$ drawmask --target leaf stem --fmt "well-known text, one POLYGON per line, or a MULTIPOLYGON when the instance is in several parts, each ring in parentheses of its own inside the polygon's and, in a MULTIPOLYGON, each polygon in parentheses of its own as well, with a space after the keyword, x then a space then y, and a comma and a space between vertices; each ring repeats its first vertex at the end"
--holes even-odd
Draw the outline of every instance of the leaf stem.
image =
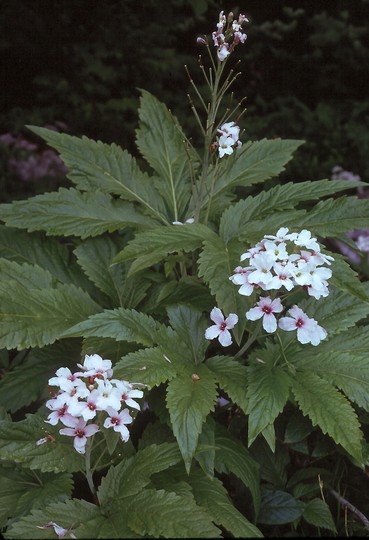
POLYGON ((97 495, 96 489, 94 485, 93 478, 93 472, 91 468, 91 453, 92 441, 91 439, 87 439, 85 455, 85 474, 87 482, 91 492, 96 499, 97 495))

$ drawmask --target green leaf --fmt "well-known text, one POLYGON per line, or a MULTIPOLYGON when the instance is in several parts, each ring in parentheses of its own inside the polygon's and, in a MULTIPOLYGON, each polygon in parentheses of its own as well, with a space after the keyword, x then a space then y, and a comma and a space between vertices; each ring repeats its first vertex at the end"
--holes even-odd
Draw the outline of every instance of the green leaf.
POLYGON ((168 310, 169 322, 188 351, 188 355, 192 360, 195 365, 203 361, 208 344, 205 340, 204 333, 205 335, 206 323, 201 312, 189 307, 182 305, 174 307, 169 307, 168 310))
POLYGON ((341 445, 345 450, 361 463, 362 459, 362 449, 361 447, 362 435, 357 417, 353 409, 343 395, 330 384, 314 373, 308 372, 299 372, 294 376, 292 390, 294 395, 303 414, 308 416, 314 425, 318 425, 322 431, 332 437, 336 443, 341 445), (337 422, 337 416, 339 416, 339 422, 337 422))
POLYGON ((165 105, 147 91, 141 91, 139 114, 140 123, 136 133, 136 142, 141 153, 155 171, 160 178, 156 185, 167 205, 171 210, 172 220, 181 219, 183 214, 186 210, 191 191, 190 177, 197 165, 197 155, 186 141, 178 122, 165 105))
POLYGON ((40 289, 51 288, 57 283, 54 277, 46 270, 38 266, 25 263, 20 265, 16 262, 0 258, 0 273, 2 282, 11 280, 21 285, 27 285, 31 289, 40 289))
POLYGON ((84 466, 84 458, 74 450, 70 437, 60 436, 57 428, 44 422, 45 419, 37 415, 28 415, 26 419, 18 422, 10 422, 6 421, 0 422, 0 459, 7 460, 20 464, 31 469, 38 469, 44 472, 72 472, 83 470, 84 466), (45 437, 47 433, 51 434, 55 440, 51 440, 38 446, 36 442, 45 437))
POLYGON ((26 229, 30 232, 40 230, 45 231, 47 235, 54 235, 75 236, 84 238, 123 229, 129 226, 149 226, 154 223, 149 218, 138 213, 132 203, 113 199, 110 195, 98 191, 82 193, 75 189, 60 188, 57 192, 41 194, 24 201, 16 201, 10 204, 0 204, 1 215, 7 226, 26 229))
POLYGON ((179 496, 172 492, 168 492, 161 490, 145 489, 134 498, 127 501, 125 510, 127 517, 127 524, 141 537, 150 536, 156 538, 221 538, 220 530, 214 526, 210 515, 201 508, 195 504, 193 500, 187 496, 179 496))
POLYGON ((260 505, 260 480, 259 465, 251 456, 249 452, 241 442, 231 436, 225 428, 217 425, 215 441, 217 449, 215 464, 216 470, 220 473, 232 473, 240 479, 250 491, 252 496, 256 515, 258 513, 260 505))
POLYGON ((166 332, 166 328, 151 317, 138 311, 122 308, 118 308, 113 310, 105 310, 101 313, 96 314, 65 332, 63 337, 78 337, 82 336, 87 337, 104 337, 116 339, 118 341, 129 341, 139 343, 146 346, 153 346, 160 340, 160 336, 166 332))
POLYGON ((358 275, 339 253, 332 254, 335 260, 331 263, 332 276, 329 281, 333 285, 339 289, 347 292, 363 301, 368 302, 369 300, 368 294, 358 275))
POLYGON ((222 526, 236 538, 252 538, 263 537, 261 531, 244 517, 235 507, 221 481, 215 478, 211 481, 199 471, 191 473, 188 480, 193 490, 195 499, 198 505, 202 506, 211 516, 216 525, 222 526))
POLYGON ((56 370, 62 366, 73 368, 80 359, 80 344, 76 340, 70 341, 65 340, 49 346, 46 346, 41 349, 35 348, 31 349, 27 354, 24 361, 13 369, 5 372, 0 380, 0 406, 6 407, 10 412, 14 412, 28 405, 33 401, 38 399, 50 397, 47 389, 48 379, 53 376, 56 370), (18 391, 21 387, 22 391, 18 391))
POLYGON ((0 282, 0 319, 1 323, 0 342, 0 347, 21 349, 36 346, 41 347, 54 342, 67 329, 101 309, 90 297, 87 293, 72 285, 58 284, 54 289, 29 289, 26 285, 22 286, 13 281, 0 282))
POLYGON ((115 257, 114 262, 117 263, 128 260, 135 259, 130 270, 130 274, 149 266, 163 259, 166 255, 170 253, 183 251, 188 252, 193 251, 199 248, 204 240, 211 238, 216 235, 207 226, 197 223, 192 224, 174 225, 166 227, 156 227, 143 233, 137 233, 134 239, 129 242, 127 247, 115 257))
POLYGON ((366 198, 360 200, 355 197, 348 197, 344 196, 339 198, 320 201, 312 210, 308 212, 304 218, 298 220, 298 225, 301 230, 305 228, 323 237, 332 236, 355 229, 365 228, 367 226, 369 217, 369 202, 366 198))
POLYGON ((161 347, 143 349, 129 354, 123 357, 114 367, 114 374, 115 378, 119 378, 144 384, 151 388, 172 379, 176 375, 178 366, 166 356, 161 347))
POLYGON ((167 397, 166 399, 174 434, 176 437, 188 472, 190 468, 191 461, 196 449, 199 435, 202 430, 202 426, 209 412, 214 409, 217 395, 216 384, 214 376, 210 370, 203 364, 193 367, 193 373, 188 368, 184 369, 182 373, 174 379, 169 382, 167 390, 167 397), (194 373, 199 379, 191 377, 194 373))
MULTIPOLYGON (((199 257, 199 268, 198 273, 210 287, 211 293, 215 296, 217 305, 224 313, 227 317, 230 313, 243 314, 251 307, 251 300, 248 298, 239 294, 238 289, 228 278, 234 273, 235 267, 239 265, 239 261, 242 250, 242 244, 237 241, 233 241, 226 245, 220 237, 215 237, 211 240, 204 241, 204 248, 199 257)), ((246 324, 246 319, 241 316, 233 331, 237 343, 239 343, 246 324)))
POLYGON ((248 381, 247 368, 235 360, 225 356, 217 356, 206 360, 206 366, 213 372, 220 387, 228 394, 229 398, 241 408, 245 413, 248 405, 248 400, 246 396, 246 392, 248 381))
POLYGON ((151 179, 147 174, 142 172, 137 165, 136 160, 126 151, 114 144, 109 145, 91 140, 85 137, 80 138, 33 126, 27 126, 34 132, 43 138, 54 148, 59 151, 62 159, 69 169, 67 176, 79 189, 91 192, 99 190, 105 193, 115 194, 128 201, 140 203, 149 213, 153 217, 165 222, 165 209, 162 199, 156 190, 151 179))
POLYGON ((238 186, 249 186, 256 183, 263 182, 269 178, 276 176, 284 170, 284 166, 291 158, 294 151, 301 145, 303 141, 274 139, 271 140, 264 139, 244 144, 242 148, 233 153, 235 154, 227 159, 227 163, 219 177, 216 179, 213 193, 214 197, 224 190, 238 186))
POLYGON ((143 488, 149 484, 151 476, 166 469, 181 461, 181 457, 177 443, 164 443, 159 445, 153 444, 137 452, 134 456, 119 463, 119 465, 110 468, 107 475, 103 478, 98 491, 98 497, 102 508, 108 508, 115 500, 126 498, 131 498, 141 492, 143 488))
POLYGON ((195 457, 200 466, 206 475, 212 480, 214 477, 215 453, 215 422, 212 416, 208 415, 207 419, 203 425, 202 430, 199 436, 197 452, 195 457))
POLYGON ((290 523, 301 517, 305 508, 305 504, 301 501, 298 500, 288 493, 281 491, 273 491, 265 489, 263 493, 260 512, 258 518, 258 522, 268 525, 281 525, 290 523))
POLYGON ((260 474, 261 478, 278 489, 284 489, 287 481, 287 465, 291 462, 286 445, 280 444, 277 439, 274 453, 271 449, 265 438, 259 437, 255 441, 249 451, 260 467, 260 474))
POLYGON ((0 527, 3 527, 9 517, 18 517, 29 512, 34 508, 41 508, 51 503, 64 500, 70 498, 73 486, 72 476, 69 474, 38 473, 37 476, 33 471, 4 468, 2 468, 0 479, 0 527))
POLYGON ((313 431, 313 427, 310 419, 305 416, 297 409, 293 414, 288 420, 285 431, 284 438, 284 443, 291 444, 299 442, 303 440, 313 431))
POLYGON ((253 231, 255 227, 253 222, 260 221, 274 213, 284 212, 280 216, 280 222, 283 223, 284 214, 286 210, 294 209, 300 202, 304 203, 308 200, 318 200, 323 196, 332 194, 336 192, 349 189, 351 184, 348 186, 347 181, 339 181, 321 180, 313 182, 309 181, 296 183, 291 182, 282 185, 278 185, 267 191, 263 191, 255 196, 251 196, 232 205, 223 213, 220 223, 220 235, 226 242, 243 232, 249 232, 250 226, 253 231))
POLYGON ((291 379, 281 366, 272 367, 266 364, 260 365, 253 365, 248 368, 248 381, 247 392, 248 406, 246 412, 249 416, 248 421, 248 445, 250 446, 257 436, 260 433, 271 424, 282 411, 288 399, 291 383, 291 379))
POLYGON ((322 500, 316 497, 307 503, 303 512, 303 518, 309 523, 317 527, 322 527, 329 530, 333 531, 335 533, 337 532, 331 512, 329 506, 322 500))

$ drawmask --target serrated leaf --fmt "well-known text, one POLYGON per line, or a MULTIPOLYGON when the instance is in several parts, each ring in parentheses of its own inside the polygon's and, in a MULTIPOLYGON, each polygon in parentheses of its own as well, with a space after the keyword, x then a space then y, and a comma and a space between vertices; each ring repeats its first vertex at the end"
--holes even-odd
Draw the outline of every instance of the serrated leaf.
POLYGON ((26 470, 12 470, 8 468, 1 470, 0 481, 0 527, 4 526, 8 517, 18 517, 28 513, 34 508, 41 508, 51 503, 64 500, 70 498, 73 486, 72 475, 63 473, 59 474, 45 473, 36 473, 26 470))
POLYGON ((339 289, 347 292, 365 302, 369 302, 369 296, 364 286, 360 280, 358 275, 344 259, 343 256, 337 253, 332 254, 335 260, 331 263, 332 276, 330 279, 330 283, 339 289))
MULTIPOLYGON (((227 317, 231 313, 239 314, 244 313, 251 307, 251 303, 250 299, 238 293, 238 288, 228 279, 234 272, 234 268, 239 265, 239 261, 242 250, 242 244, 235 240, 226 245, 220 237, 215 237, 211 240, 204 241, 204 247, 201 253, 198 261, 199 267, 198 273, 209 286, 212 293, 215 296, 217 305, 224 313, 227 317)), ((238 343, 239 343, 247 320, 241 316, 238 323, 234 328, 233 332, 238 343)))
POLYGON ((235 538, 252 538, 263 537, 261 531, 249 521, 236 509, 228 495, 228 494, 221 481, 215 478, 211 481, 205 476, 199 472, 192 472, 188 480, 193 490, 196 502, 201 506, 211 515, 213 520, 217 525, 222 526, 232 534, 235 538))
POLYGON ((131 498, 138 494, 143 488, 149 484, 152 475, 168 468, 181 461, 181 457, 177 443, 164 443, 159 445, 151 445, 139 451, 132 457, 123 461, 119 465, 110 468, 107 475, 103 478, 98 491, 98 496, 101 507, 109 507, 112 502, 121 499, 131 498))
POLYGON ((149 266, 159 261, 170 253, 183 251, 188 252, 199 248, 204 240, 215 236, 213 232, 206 226, 199 223, 176 225, 165 227, 156 227, 143 233, 137 233, 134 238, 128 243, 127 247, 114 258, 114 262, 117 263, 128 260, 135 259, 130 270, 130 274, 134 272, 149 266))
POLYGON ((248 368, 248 382, 247 391, 248 405, 246 413, 249 415, 248 422, 248 445, 250 446, 257 436, 260 433, 271 424, 282 411, 288 399, 291 383, 291 379, 281 366, 272 367, 267 365, 253 365, 248 368))
POLYGON ((318 425, 323 432, 333 438, 336 443, 341 445, 345 450, 361 463, 362 459, 362 449, 361 447, 362 435, 357 417, 353 409, 345 397, 330 384, 314 373, 308 372, 299 372, 294 375, 292 390, 301 411, 311 419, 313 425, 318 425))
POLYGON ((123 357, 114 367, 114 377, 136 382, 144 384, 151 388, 172 379, 176 374, 178 368, 177 363, 172 362, 163 351, 161 347, 143 349, 129 354, 123 357))
POLYGON ((329 506, 322 500, 316 497, 307 503, 303 512, 303 518, 309 523, 317 527, 322 527, 329 530, 333 531, 335 533, 337 532, 331 512, 329 506))
POLYGON ((113 199, 110 195, 98 191, 82 193, 74 188, 60 188, 57 192, 41 194, 24 201, 16 201, 10 204, 0 204, 1 215, 7 226, 26 229, 30 232, 35 231, 45 231, 47 235, 77 236, 83 239, 92 236, 123 229, 129 226, 151 226, 154 222, 136 211, 132 203, 113 199))
POLYGON ((206 360, 206 366, 213 372, 220 387, 227 393, 231 400, 235 403, 245 412, 246 412, 248 401, 246 394, 247 385, 248 383, 247 368, 243 365, 229 357, 221 356, 217 356, 206 360))
POLYGON ((280 491, 273 491, 265 489, 263 493, 260 512, 258 518, 258 522, 268 525, 281 525, 292 522, 302 516, 305 508, 305 504, 286 492, 280 491))
POLYGON ((29 351, 24 361, 13 369, 5 372, 0 380, 0 406, 6 407, 10 412, 14 412, 40 398, 49 396, 47 388, 48 379, 53 376, 56 370, 61 366, 73 368, 80 359, 80 344, 75 341, 65 341, 57 343, 52 345, 43 347, 42 349, 34 348, 29 351), (22 391, 18 391, 21 387, 22 391))
POLYGON ((220 530, 213 525, 210 515, 194 503, 194 501, 187 496, 179 496, 172 492, 167 492, 162 490, 145 489, 133 499, 127 502, 127 523, 140 537, 149 535, 155 538, 163 537, 166 538, 220 538, 220 530))
POLYGON ((213 418, 209 415, 203 425, 202 430, 199 436, 197 452, 195 456, 196 459, 203 471, 210 479, 214 479, 215 451, 215 422, 213 418))
MULTIPOLYGON (((265 181, 269 178, 276 176, 284 170, 284 166, 291 158, 294 151, 301 145, 303 141, 274 139, 271 140, 263 139, 258 141, 246 143, 231 156, 219 177, 216 179, 213 192, 214 197, 226 189, 233 188, 237 186, 249 186, 256 183, 265 181)), ((206 198, 204 204, 208 203, 206 198)))
POLYGON ((187 348, 190 357, 194 364, 197 364, 203 361, 205 352, 207 348, 208 344, 205 340, 204 334, 205 334, 206 323, 202 314, 202 313, 194 309, 183 305, 173 307, 169 307, 167 311, 169 318, 169 322, 183 343, 183 346, 187 348))
POLYGON ((259 436, 255 441, 251 447, 250 452, 253 457, 260 467, 260 474, 261 478, 278 489, 284 489, 287 481, 287 466, 290 462, 290 458, 288 452, 287 447, 277 441, 274 453, 265 439, 259 436))
POLYGON ((76 325, 64 333, 62 337, 78 337, 82 336, 87 337, 104 337, 116 339, 118 341, 132 341, 147 346, 153 346, 160 340, 160 336, 166 331, 166 328, 151 317, 135 310, 131 310, 123 308, 119 308, 112 310, 106 310, 91 317, 81 323, 76 325))
POLYGON ((22 465, 31 469, 38 469, 44 472, 72 472, 83 470, 84 466, 84 460, 82 456, 73 450, 72 442, 69 437, 59 435, 57 428, 44 422, 45 419, 37 415, 28 415, 26 419, 18 422, 10 422, 4 421, 0 423, 0 459, 8 460, 22 465), (46 432, 51 433, 56 440, 52 442, 51 440, 38 446, 36 444, 37 441, 45 437, 46 432))
POLYGON ((141 91, 139 114, 140 123, 136 133, 136 141, 140 152, 160 177, 156 185, 167 205, 171 210, 172 220, 180 220, 186 209, 191 191, 191 185, 190 180, 192 172, 197 166, 197 158, 196 154, 187 142, 177 121, 172 115, 165 105, 147 91, 141 91))
POLYGON ((199 435, 202 429, 202 426, 209 412, 214 409, 217 395, 215 378, 211 371, 202 363, 193 367, 193 371, 186 369, 168 384, 166 400, 172 425, 174 435, 175 435, 185 463, 187 471, 190 469, 191 461, 196 449, 199 435), (193 373, 199 378, 192 378, 193 373))
POLYGON ((0 340, 0 347, 20 349, 37 346, 41 347, 54 342, 67 329, 101 309, 86 292, 70 284, 58 284, 54 289, 30 289, 13 281, 0 282, 0 319, 1 323, 0 340))
POLYGON ((147 174, 142 172, 137 165, 136 160, 125 150, 114 144, 108 145, 98 141, 94 141, 85 137, 79 138, 43 128, 27 126, 34 132, 43 138, 54 148, 59 151, 62 159, 69 169, 67 176, 79 189, 89 191, 101 190, 106 193, 115 194, 126 200, 139 203, 154 217, 165 222, 165 208, 161 198, 153 185, 152 179, 147 174))
POLYGON ((285 211, 292 209, 301 202, 305 202, 308 200, 316 200, 336 192, 348 189, 353 186, 347 184, 347 181, 341 181, 321 180, 313 182, 309 181, 296 183, 290 182, 286 184, 275 186, 267 191, 263 191, 255 196, 251 196, 232 205, 223 213, 220 223, 220 234, 226 242, 244 232, 247 234, 249 227, 254 228, 253 222, 262 220, 270 215, 274 212, 284 212, 279 216, 282 224, 285 211))
POLYGON ((0 258, 0 273, 2 282, 11 280, 21 285, 26 285, 31 289, 36 289, 51 288, 57 283, 54 277, 46 270, 36 265, 26 264, 28 263, 20 264, 14 261, 8 261, 10 260, 0 258))

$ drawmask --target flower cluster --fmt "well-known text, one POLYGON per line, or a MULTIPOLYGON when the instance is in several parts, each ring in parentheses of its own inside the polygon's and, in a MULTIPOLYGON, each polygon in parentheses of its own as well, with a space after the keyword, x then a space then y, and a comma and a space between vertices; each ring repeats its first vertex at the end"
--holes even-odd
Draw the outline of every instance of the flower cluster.
POLYGON ((238 20, 233 20, 233 13, 229 12, 228 18, 224 15, 224 11, 220 11, 219 20, 217 24, 217 30, 212 33, 212 37, 214 45, 217 49, 217 55, 220 62, 223 62, 233 50, 237 44, 245 42, 247 38, 246 34, 242 32, 242 24, 249 21, 245 15, 240 14, 238 20))
MULTIPOLYGON (((81 454, 85 453, 87 438, 100 431, 99 424, 88 422, 97 417, 100 410, 108 414, 103 423, 103 428, 112 428, 119 433, 123 442, 127 442, 129 438, 129 432, 126 425, 131 423, 133 419, 126 408, 122 409, 123 405, 139 410, 141 406, 134 400, 143 396, 142 390, 135 389, 134 384, 112 378, 113 373, 111 361, 102 359, 98 354, 85 356, 83 365, 77 364, 81 371, 72 373, 69 368, 64 367, 57 369, 56 376, 49 379, 49 385, 59 388, 54 397, 46 402, 46 406, 52 411, 45 422, 56 425, 59 421, 67 427, 60 429, 59 433, 65 435, 74 437, 74 448, 81 454)), ((45 443, 47 438, 36 442, 40 444, 45 443)))
POLYGON ((242 146, 242 142, 239 140, 240 128, 233 122, 224 123, 217 131, 220 135, 218 142, 218 147, 219 157, 222 158, 225 154, 229 155, 233 153, 234 148, 242 146))
MULTIPOLYGON (((309 295, 317 299, 328 296, 328 279, 333 275, 329 267, 334 258, 321 252, 319 244, 307 229, 297 233, 289 233, 288 228, 280 228, 275 235, 265 235, 263 240, 241 255, 241 261, 248 261, 248 267, 237 266, 229 279, 238 286, 240 295, 250 296, 253 292, 260 293, 271 291, 285 290, 289 292, 296 287, 300 287, 306 290, 309 295)), ((328 334, 313 318, 309 318, 297 305, 293 305, 288 311, 290 316, 282 317, 277 320, 276 314, 280 314, 284 309, 281 299, 273 292, 273 297, 266 295, 261 295, 256 305, 247 311, 245 315, 248 320, 255 321, 261 319, 264 330, 270 333, 275 332, 279 328, 286 331, 297 330, 297 338, 300 343, 310 343, 317 346, 328 334)), ((212 339, 217 337, 223 346, 229 346, 232 342, 229 330, 233 328, 238 321, 237 314, 230 314, 226 319, 218 308, 214 308, 211 313, 211 319, 215 324, 207 329, 205 335, 206 339, 212 339)))

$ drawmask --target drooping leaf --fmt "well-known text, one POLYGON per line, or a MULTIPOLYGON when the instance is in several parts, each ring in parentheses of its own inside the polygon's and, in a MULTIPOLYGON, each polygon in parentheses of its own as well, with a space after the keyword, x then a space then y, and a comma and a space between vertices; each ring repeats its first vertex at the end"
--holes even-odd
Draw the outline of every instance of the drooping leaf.
POLYGON ((218 425, 215 434, 215 441, 217 449, 215 457, 215 467, 218 472, 227 474, 232 473, 236 475, 245 485, 250 491, 253 501, 256 515, 258 513, 260 505, 260 478, 259 465, 251 456, 249 452, 242 442, 231 436, 226 429, 218 425))
MULTIPOLYGON (((233 241, 226 245, 220 237, 215 237, 211 240, 204 241, 204 248, 199 257, 199 274, 209 286, 212 293, 216 299, 216 304, 224 313, 226 317, 231 313, 241 314, 246 312, 251 306, 251 302, 248 297, 242 296, 238 293, 238 287, 231 282, 229 278, 234 272, 235 267, 239 265, 239 261, 242 250, 242 245, 237 241, 233 241)), ((238 324, 234 327, 233 332, 237 341, 240 341, 246 322, 245 317, 240 317, 238 324)))
POLYGON ((159 179, 156 185, 167 205, 171 210, 172 220, 179 220, 185 211, 191 191, 190 178, 196 168, 197 157, 195 152, 186 141, 178 122, 172 115, 165 105, 147 91, 141 91, 139 114, 140 123, 136 133, 136 141, 140 152, 158 175, 159 179))
POLYGON ((361 463, 362 459, 362 449, 361 447, 362 435, 357 417, 353 409, 345 397, 329 383, 314 373, 305 371, 296 373, 293 382, 292 390, 298 404, 303 414, 308 416, 314 425, 318 425, 322 431, 332 437, 336 443, 341 445, 345 450, 361 463), (337 411, 339 411, 339 422, 337 418, 337 411))
POLYGON ((277 366, 273 367, 267 364, 249 365, 248 372, 248 379, 247 394, 248 404, 247 408, 248 420, 248 444, 250 446, 260 432, 261 432, 269 425, 273 423, 276 418, 282 411, 288 399, 291 383, 291 378, 281 366, 277 366))
POLYGON ((0 319, 1 323, 0 340, 0 347, 21 349, 36 346, 40 347, 55 342, 61 335, 67 329, 101 309, 86 292, 70 284, 58 284, 55 288, 43 289, 29 289, 26 285, 21 285, 13 281, 0 282, 0 319))
POLYGON ((221 531, 213 525, 211 516, 203 509, 195 504, 194 500, 186 496, 179 496, 173 492, 169 492, 162 490, 144 489, 134 498, 127 500, 126 507, 127 522, 129 526, 139 537, 150 536, 157 538, 217 538, 221 537, 221 531))
POLYGON ((98 191, 82 193, 75 189, 60 188, 58 192, 46 193, 26 200, 0 205, 1 217, 7 226, 35 231, 45 231, 47 235, 77 236, 83 239, 92 236, 96 236, 103 233, 123 229, 129 226, 149 226, 153 224, 148 217, 138 213, 132 203, 114 199, 109 195, 98 191))
POLYGON ((165 334, 166 328, 151 317, 138 311, 122 308, 118 308, 113 310, 106 310, 93 316, 71 328, 64 333, 63 337, 77 337, 81 336, 88 337, 94 336, 112 338, 118 341, 132 341, 147 346, 152 346, 158 343, 161 335, 165 334))
POLYGON ((169 322, 181 340, 188 351, 188 355, 192 360, 195 365, 203 361, 205 351, 208 345, 204 338, 206 323, 201 312, 198 311, 183 305, 168 308, 169 322))
POLYGON ((184 369, 176 378, 171 380, 168 385, 166 399, 172 425, 174 435, 175 435, 188 471, 197 446, 198 438, 205 420, 210 411, 214 409, 217 394, 215 378, 211 371, 204 364, 200 364, 192 367, 192 371, 188 368, 184 369))
POLYGON ((229 398, 246 412, 248 401, 246 394, 248 381, 247 368, 235 360, 225 356, 217 356, 206 360, 206 366, 213 372, 220 387, 228 394, 229 398))
POLYGON ((280 525, 292 522, 302 516, 305 508, 305 504, 288 493, 286 492, 276 490, 276 491, 265 489, 263 493, 260 512, 258 518, 258 522, 269 525, 280 525))
POLYGON ((232 534, 235 538, 257 538, 263 536, 260 530, 243 516, 235 507, 221 481, 215 478, 211 481, 199 471, 193 471, 188 480, 193 490, 195 499, 198 505, 202 506, 211 516, 216 525, 222 526, 232 534))
POLYGON ((69 169, 67 176, 79 189, 91 192, 96 190, 100 190, 105 193, 115 194, 128 201, 140 203, 148 212, 151 216, 165 222, 165 208, 162 200, 155 188, 151 178, 140 170, 134 158, 127 152, 115 144, 108 145, 98 141, 94 141, 84 137, 80 138, 34 126, 27 126, 34 132, 44 139, 60 153, 62 159, 69 169))
POLYGON ((317 527, 321 527, 332 531, 336 534, 336 529, 332 515, 329 507, 322 499, 316 498, 308 502, 305 507, 303 513, 303 518, 309 523, 317 527))
POLYGON ((84 468, 84 458, 73 449, 71 438, 59 435, 58 428, 44 423, 45 418, 38 415, 28 415, 26 419, 18 422, 12 422, 4 421, 0 423, 0 459, 12 461, 30 469, 37 469, 43 472, 75 472, 84 468), (41 445, 36 445, 37 441, 45 437, 47 433, 51 434, 53 438, 41 445))

